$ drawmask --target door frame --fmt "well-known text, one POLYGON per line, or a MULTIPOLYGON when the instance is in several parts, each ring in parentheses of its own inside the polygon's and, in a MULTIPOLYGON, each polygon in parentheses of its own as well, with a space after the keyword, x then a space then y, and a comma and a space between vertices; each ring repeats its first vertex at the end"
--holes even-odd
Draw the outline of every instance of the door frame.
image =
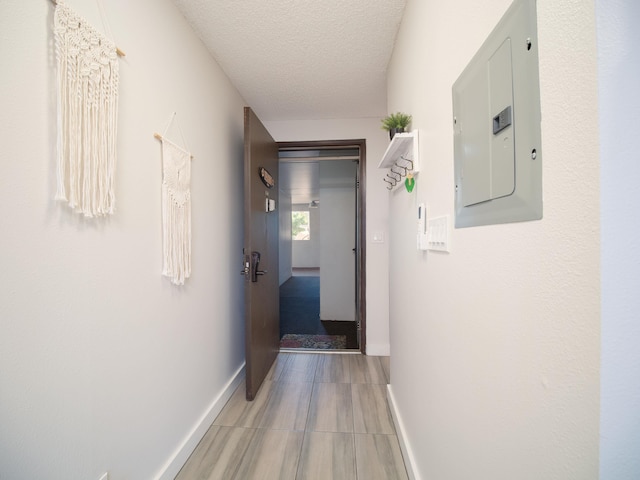
POLYGON ((360 352, 364 355, 366 351, 366 237, 366 139, 354 139, 352 140, 293 141, 276 142, 280 150, 312 150, 357 147, 359 151, 357 200, 356 217, 357 238, 356 245, 357 250, 356 267, 357 286, 356 293, 356 319, 358 323, 360 336, 360 352))

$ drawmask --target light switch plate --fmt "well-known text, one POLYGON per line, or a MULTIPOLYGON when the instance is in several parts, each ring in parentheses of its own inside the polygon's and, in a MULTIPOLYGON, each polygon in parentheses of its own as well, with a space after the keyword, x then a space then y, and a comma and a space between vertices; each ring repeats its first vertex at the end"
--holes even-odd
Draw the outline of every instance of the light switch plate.
POLYGON ((450 224, 449 215, 428 219, 427 224, 427 249, 430 250, 448 252, 450 251, 450 241, 451 237, 450 230, 450 224))

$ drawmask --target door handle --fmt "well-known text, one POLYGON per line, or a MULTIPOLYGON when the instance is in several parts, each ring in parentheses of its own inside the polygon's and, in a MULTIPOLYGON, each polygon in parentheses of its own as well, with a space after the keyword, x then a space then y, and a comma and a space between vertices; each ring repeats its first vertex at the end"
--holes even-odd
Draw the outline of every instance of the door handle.
POLYGON ((257 277, 264 274, 269 273, 265 270, 259 270, 260 260, 261 256, 259 252, 255 251, 251 253, 251 270, 252 274, 251 279, 252 282, 256 282, 258 281, 257 277))

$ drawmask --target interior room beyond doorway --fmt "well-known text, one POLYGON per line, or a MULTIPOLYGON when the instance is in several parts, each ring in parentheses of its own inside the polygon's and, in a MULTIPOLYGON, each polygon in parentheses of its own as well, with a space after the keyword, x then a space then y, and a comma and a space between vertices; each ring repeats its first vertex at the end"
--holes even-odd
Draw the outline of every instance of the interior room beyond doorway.
POLYGON ((359 306, 360 294, 359 284, 360 260, 363 252, 359 244, 361 226, 359 213, 362 209, 359 188, 361 158, 359 145, 314 147, 280 149, 279 181, 280 215, 280 324, 281 348, 332 349, 360 349, 362 318, 359 306))

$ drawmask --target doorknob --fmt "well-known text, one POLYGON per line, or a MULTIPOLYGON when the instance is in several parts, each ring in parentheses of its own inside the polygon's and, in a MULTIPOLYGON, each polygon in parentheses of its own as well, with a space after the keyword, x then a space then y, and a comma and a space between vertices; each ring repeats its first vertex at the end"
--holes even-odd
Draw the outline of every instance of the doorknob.
POLYGON ((261 256, 259 252, 255 251, 251 253, 251 270, 252 274, 251 281, 253 282, 257 282, 257 278, 259 275, 263 275, 267 273, 266 269, 263 271, 259 270, 260 258, 261 256))

